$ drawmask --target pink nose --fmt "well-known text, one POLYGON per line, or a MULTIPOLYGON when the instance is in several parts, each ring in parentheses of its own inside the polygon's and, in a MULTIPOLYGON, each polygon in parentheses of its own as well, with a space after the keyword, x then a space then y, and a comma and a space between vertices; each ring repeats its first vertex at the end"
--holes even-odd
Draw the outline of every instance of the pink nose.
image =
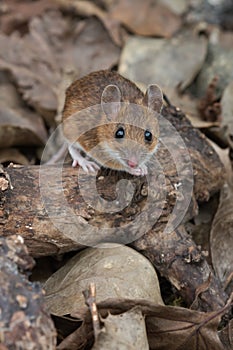
POLYGON ((132 160, 128 160, 128 165, 132 168, 138 167, 137 166, 138 164, 136 160, 134 159, 130 159, 132 160))

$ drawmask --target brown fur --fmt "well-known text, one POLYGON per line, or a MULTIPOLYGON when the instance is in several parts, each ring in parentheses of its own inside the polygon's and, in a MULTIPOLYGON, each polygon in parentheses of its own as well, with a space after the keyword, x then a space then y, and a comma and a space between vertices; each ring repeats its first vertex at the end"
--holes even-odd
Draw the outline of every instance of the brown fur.
POLYGON ((135 155, 140 159, 140 163, 145 163, 153 153, 156 147, 158 140, 158 124, 156 118, 152 117, 150 111, 145 108, 131 115, 127 111, 127 106, 129 103, 141 106, 147 106, 147 99, 134 83, 115 72, 105 70, 90 73, 90 74, 72 83, 66 92, 66 98, 63 113, 63 130, 65 136, 70 143, 77 142, 78 146, 100 164, 103 164, 108 167, 119 170, 125 170, 123 165, 118 161, 118 153, 126 160, 135 155), (121 102, 126 102, 118 114, 116 124, 112 119, 110 125, 107 117, 100 107, 97 114, 95 107, 91 108, 89 107, 101 104, 101 98, 104 88, 110 84, 115 85, 120 89, 121 95, 121 102), (115 138, 115 134, 118 128, 123 125, 125 132, 125 138, 120 140, 115 138), (105 124, 90 130, 91 124, 90 116, 96 115, 99 123, 105 124), (145 130, 151 130, 154 136, 152 142, 145 142, 144 134, 145 130), (82 116, 76 121, 71 122, 69 117, 78 112, 82 116), (111 145, 110 157, 109 152, 106 145, 111 145), (87 128, 88 132, 82 133, 83 128, 87 128), (130 125, 136 121, 137 126, 130 125), (155 121, 152 124, 151 120, 155 121))

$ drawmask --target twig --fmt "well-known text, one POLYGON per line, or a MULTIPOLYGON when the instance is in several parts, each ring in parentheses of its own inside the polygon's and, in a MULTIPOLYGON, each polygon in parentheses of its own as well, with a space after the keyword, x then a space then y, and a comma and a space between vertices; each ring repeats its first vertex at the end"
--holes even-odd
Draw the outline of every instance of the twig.
POLYGON ((97 338, 101 328, 100 325, 100 321, 97 309, 96 302, 96 287, 94 283, 91 283, 88 290, 83 291, 83 293, 85 300, 86 305, 89 307, 91 313, 93 326, 95 340, 97 340, 97 338))

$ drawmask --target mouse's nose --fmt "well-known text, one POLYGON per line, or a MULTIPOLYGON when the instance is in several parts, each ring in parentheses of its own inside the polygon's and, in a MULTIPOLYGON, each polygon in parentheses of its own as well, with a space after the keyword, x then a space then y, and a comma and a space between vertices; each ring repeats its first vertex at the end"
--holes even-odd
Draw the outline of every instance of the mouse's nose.
POLYGON ((128 161, 128 165, 132 168, 133 168, 137 167, 138 163, 136 160, 137 159, 131 159, 129 160, 128 161))

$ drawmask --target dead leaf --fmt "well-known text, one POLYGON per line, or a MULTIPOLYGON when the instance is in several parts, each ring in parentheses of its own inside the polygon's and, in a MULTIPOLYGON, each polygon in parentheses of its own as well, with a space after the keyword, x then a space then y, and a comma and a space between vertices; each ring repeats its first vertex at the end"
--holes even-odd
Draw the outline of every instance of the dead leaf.
POLYGON ((223 285, 229 275, 233 269, 233 256, 232 252, 233 242, 232 228, 233 224, 233 191, 232 184, 225 184, 221 191, 220 195, 220 199, 219 206, 213 221, 210 238, 210 244, 212 260, 212 263, 215 271, 223 285))
POLYGON ((144 298, 162 304, 163 302, 160 295, 159 286, 155 270, 146 258, 129 247, 112 244, 107 244, 96 248, 90 248, 83 251, 74 257, 63 267, 50 277, 44 286, 46 293, 46 300, 48 307, 53 314, 58 315, 62 315, 71 313, 80 308, 84 303, 82 291, 87 289, 91 281, 96 284, 97 294, 97 301, 103 300, 112 297, 144 298))
POLYGON ((219 336, 224 345, 224 349, 227 350, 232 350, 233 348, 233 319, 229 321, 228 325, 224 327, 220 332, 219 330, 219 336))
POLYGON ((221 113, 222 121, 222 128, 226 128, 226 137, 232 149, 233 147, 233 122, 232 118, 233 114, 233 98, 232 100, 233 92, 233 81, 231 81, 227 86, 224 91, 221 99, 221 103, 222 115, 221 113))
POLYGON ((221 313, 216 312, 214 313, 209 313, 191 312, 191 310, 174 307, 169 310, 169 307, 165 307, 162 314, 162 309, 160 309, 160 314, 150 317, 152 316, 146 318, 146 322, 149 342, 151 350, 161 349, 178 350, 196 350, 194 349, 203 350, 224 350, 224 347, 218 336, 217 329, 221 319, 221 313))
POLYGON ((149 350, 145 324, 145 320, 140 309, 141 308, 134 308, 122 314, 118 315, 112 315, 110 314, 107 318, 103 320, 104 324, 104 328, 100 332, 96 341, 92 349, 95 350, 113 350, 117 349, 132 350, 132 349, 137 350, 149 350))
POLYGON ((53 119, 58 106, 59 85, 60 87, 63 76, 62 72, 70 68, 78 73, 79 76, 83 76, 91 71, 101 69, 106 69, 117 63, 120 50, 113 44, 105 30, 99 21, 95 19, 87 20, 80 33, 80 22, 64 17, 57 11, 51 11, 46 13, 40 18, 34 18, 29 24, 29 34, 20 37, 14 32, 10 37, 0 33, 0 46, 5 48, 0 53, 0 69, 8 70, 13 76, 22 94, 23 98, 28 104, 36 109, 49 122, 52 114, 53 119))
POLYGON ((138 35, 170 37, 179 29, 181 25, 181 21, 180 17, 173 12, 165 5, 160 3, 156 0, 144 0, 143 2, 140 0, 119 0, 111 3, 108 9, 110 16, 116 19, 125 25, 129 30, 138 35))
POLYGON ((229 155, 230 149, 228 148, 223 149, 219 147, 216 143, 210 140, 208 140, 211 145, 214 149, 215 151, 218 155, 221 161, 224 166, 226 174, 226 181, 229 182, 231 181, 233 173, 232 172, 232 167, 229 155))
MULTIPOLYGON (((222 316, 230 310, 232 301, 232 296, 224 307, 214 312, 207 313, 191 310, 185 308, 159 305, 154 304, 145 300, 129 300, 123 299, 117 300, 112 299, 101 302, 97 306, 98 311, 102 317, 106 317, 110 313, 114 315, 118 314, 122 315, 129 310, 133 310, 136 306, 141 311, 145 318, 146 322, 147 335, 150 349, 155 350, 167 349, 172 350, 224 350, 224 347, 219 338, 217 330, 222 316)), ((89 313, 86 314, 83 324, 87 330, 91 321, 89 313)), ((232 329, 229 335, 232 336, 232 329)), ((71 316, 75 317, 75 313, 71 316)))
POLYGON ((220 104, 215 93, 216 88, 218 80, 218 77, 214 77, 207 88, 205 94, 200 100, 198 104, 198 109, 202 118, 207 121, 212 121, 212 122, 220 120, 221 108, 220 104))
POLYGON ((193 88, 193 92, 197 97, 201 97, 205 95, 207 89, 213 78, 217 76, 218 80, 216 88, 216 97, 220 98, 225 88, 233 79, 233 71, 232 67, 233 55, 233 51, 232 47, 227 49, 223 48, 219 42, 219 44, 213 43, 209 43, 208 49, 208 53, 206 57, 205 63, 202 68, 196 80, 193 88))
POLYGON ((167 6, 173 12, 179 15, 181 15, 185 13, 188 9, 189 5, 189 1, 185 0, 172 0, 174 1, 166 0, 158 0, 158 3, 160 3, 167 6))
POLYGON ((56 0, 56 1, 62 8, 75 10, 78 15, 85 16, 85 17, 96 16, 103 24, 107 30, 111 38, 116 45, 121 46, 122 46, 123 42, 122 41, 122 29, 120 25, 120 22, 113 18, 106 12, 97 6, 97 5, 90 1, 83 1, 63 0, 56 0))
POLYGON ((206 121, 201 118, 197 107, 198 101, 196 98, 186 93, 179 93, 178 89, 171 88, 166 86, 166 90, 164 92, 168 98, 172 105, 173 105, 181 109, 185 114, 195 128, 199 128, 201 129, 205 128, 209 128, 213 126, 219 126, 221 122, 217 121, 206 121))
MULTIPOLYGON (((34 112, 31 111, 24 106, 16 89, 13 85, 9 83, 0 84, 0 148, 4 147, 5 148, 17 145, 27 145, 42 146, 46 142, 47 136, 47 132, 44 125, 42 118, 34 112)), ((27 162, 25 158, 20 157, 21 160, 25 165, 27 162)), ((19 155, 14 154, 15 160, 19 155)), ((6 159, 6 154, 2 157, 6 159)), ((13 156, 13 153, 10 154, 13 156)), ((10 155, 8 152, 8 156, 10 155)))
POLYGON ((0 163, 13 163, 23 165, 28 165, 29 163, 29 161, 18 149, 14 148, 8 148, 4 149, 0 149, 0 163))
POLYGON ((207 49, 207 41, 204 37, 197 36, 189 32, 185 32, 171 39, 161 39, 134 37, 128 40, 123 50, 121 57, 119 69, 119 73, 132 80, 138 82, 143 83, 147 85, 156 83, 166 92, 167 89, 176 89, 178 86, 180 91, 183 91, 186 87, 190 85, 203 65, 207 49))
POLYGON ((71 54, 74 66, 79 74, 79 77, 83 76, 93 71, 102 69, 106 69, 110 68, 118 63, 120 55, 120 48, 113 44, 106 31, 100 22, 96 19, 91 18, 91 19, 86 20, 84 28, 80 34, 74 42, 70 42, 70 48, 64 54, 63 60, 65 63, 71 54))
MULTIPOLYGON (((61 343, 57 346, 56 350, 79 350, 91 348, 93 344, 93 335, 92 326, 91 322, 83 322, 79 328, 78 328, 67 336, 62 338, 62 339, 61 343)), ((63 324, 63 328, 64 330, 64 326, 63 324)), ((74 320, 73 318, 72 321, 74 320)), ((60 331, 60 326, 59 329, 60 331)))
MULTIPOLYGON (((35 108, 38 112, 45 113, 54 112, 57 106, 55 86, 59 84, 60 78, 59 68, 54 57, 50 46, 46 39, 47 34, 55 40, 56 33, 50 33, 48 29, 53 29, 46 22, 35 17, 30 24, 30 34, 20 38, 15 32, 10 37, 0 33, 0 46, 5 48, 0 53, 0 68, 5 69, 11 72, 19 87, 25 101, 35 108)), ((57 20, 55 25, 54 21, 52 21, 52 26, 58 26, 61 32, 64 24, 57 20)))
POLYGON ((6 1, 2 1, 2 5, 5 9, 4 13, 1 15, 0 30, 6 34, 10 34, 15 30, 21 29, 25 24, 25 27, 30 19, 43 13, 45 10, 53 8, 56 4, 52 1, 42 0, 32 1, 28 1, 8 0, 6 1))

